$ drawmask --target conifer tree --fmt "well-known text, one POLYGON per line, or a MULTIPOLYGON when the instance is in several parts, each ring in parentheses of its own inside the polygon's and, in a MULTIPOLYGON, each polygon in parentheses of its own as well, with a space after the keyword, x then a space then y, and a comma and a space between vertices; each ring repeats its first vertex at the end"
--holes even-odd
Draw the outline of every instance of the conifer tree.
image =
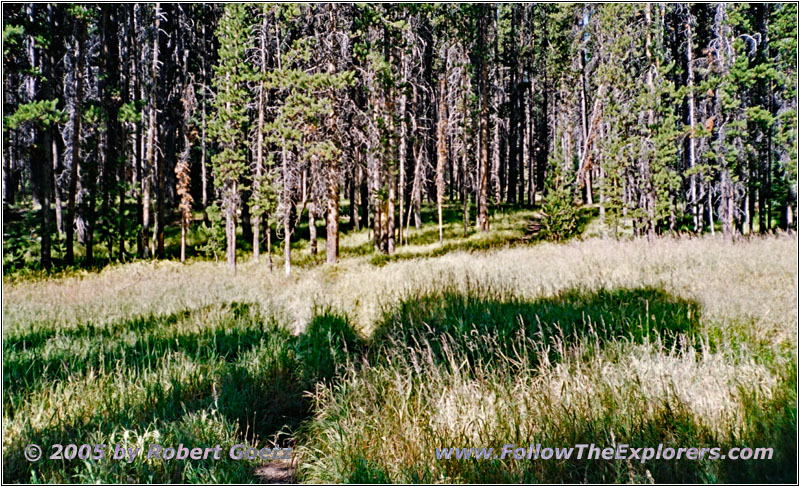
POLYGON ((249 69, 244 60, 250 42, 247 5, 241 4, 226 4, 216 32, 219 43, 219 62, 214 68, 214 86, 216 91, 214 118, 209 127, 211 137, 220 145, 220 151, 212 157, 215 184, 221 209, 225 219, 226 251, 227 263, 235 273, 236 267, 236 225, 241 203, 241 192, 245 187, 240 180, 247 170, 245 142, 247 138, 249 120, 246 111, 248 96, 246 85, 249 75, 249 69))

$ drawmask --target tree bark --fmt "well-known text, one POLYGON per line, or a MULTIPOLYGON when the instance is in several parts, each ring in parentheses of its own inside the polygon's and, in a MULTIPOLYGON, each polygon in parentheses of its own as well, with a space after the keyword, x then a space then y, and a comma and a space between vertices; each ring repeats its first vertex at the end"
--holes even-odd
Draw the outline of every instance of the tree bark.
POLYGON ((226 247, 226 257, 229 268, 230 268, 234 274, 236 271, 236 230, 235 217, 232 211, 227 211, 225 215, 226 247))
POLYGON ((335 156, 330 162, 328 169, 327 200, 327 215, 326 238, 326 262, 332 264, 338 262, 339 254, 339 230, 338 226, 339 212, 339 179, 338 175, 339 169, 338 159, 335 156))
POLYGON ((446 134, 446 78, 444 74, 439 83, 439 94, 437 132, 437 154, 436 177, 436 194, 438 221, 439 242, 443 244, 443 205, 445 193, 444 175, 445 165, 447 161, 446 134))
MULTIPOLYGON (((119 119, 120 103, 120 97, 113 94, 121 92, 120 81, 120 75, 118 67, 119 52, 117 7, 104 5, 103 26, 103 54, 105 62, 105 68, 106 80, 103 87, 104 107, 108 116, 106 135, 106 146, 103 197, 104 216, 109 213, 112 203, 111 199, 114 186, 122 187, 122 181, 117 178, 123 173, 118 168, 124 164, 122 156, 123 152, 120 142, 120 136, 121 128, 119 119)), ((107 240, 109 255, 109 259, 112 259, 113 249, 113 236, 111 230, 112 226, 110 218, 107 225, 107 240)), ((120 232, 116 237, 121 240, 125 237, 120 232)), ((118 230, 122 230, 122 225, 118 220, 117 225, 118 230)), ((117 191, 118 196, 124 199, 124 195, 117 191)))
MULTIPOLYGON (((643 159, 642 164, 642 178, 644 181, 645 200, 646 204, 647 220, 646 228, 648 241, 653 241, 655 237, 655 191, 653 184, 650 165, 650 161, 643 159)), ((651 27, 652 19, 652 7, 649 3, 645 4, 646 34, 645 42, 646 50, 646 55, 648 62, 646 82, 653 98, 655 97, 655 87, 653 77, 652 56, 652 52, 651 48, 652 44, 651 27)), ((652 127, 655 122, 655 114, 652 105, 648 110, 648 127, 652 127)))
POLYGON ((407 144, 407 123, 406 119, 407 99, 405 85, 408 81, 408 74, 407 57, 404 51, 401 54, 401 63, 403 76, 402 81, 403 86, 399 101, 400 124, 399 159, 398 157, 399 169, 399 220, 399 229, 398 233, 401 246, 403 241, 403 218, 405 206, 406 180, 407 144))
MULTIPOLYGON (((256 154, 256 165, 255 170, 256 174, 253 183, 253 191, 259 201, 260 207, 262 197, 261 192, 261 181, 263 170, 264 134, 264 122, 265 92, 264 81, 258 83, 258 112, 256 154)), ((264 4, 262 14, 262 22, 260 36, 260 71, 262 78, 266 71, 266 39, 268 27, 267 24, 267 6, 264 4)), ((261 207, 259 211, 252 215, 253 249, 253 258, 255 262, 259 262, 260 252, 260 241, 261 213, 265 210, 261 207)))
MULTIPOLYGON (((161 184, 162 172, 160 166, 156 167, 158 160, 156 147, 157 115, 158 60, 159 52, 160 12, 160 3, 156 3, 155 8, 154 33, 152 59, 152 70, 151 74, 152 80, 148 120, 147 151, 146 158, 149 171, 155 169, 157 181, 157 187, 161 184)), ((145 176, 144 186, 143 209, 143 239, 147 239, 150 225, 150 200, 151 184, 153 173, 145 176)), ((146 256, 156 255, 156 240, 160 232, 157 214, 152 238, 146 251, 146 256)))
POLYGON ((63 237, 64 228, 63 223, 63 204, 61 194, 61 190, 58 183, 58 173, 59 157, 57 138, 51 135, 52 147, 51 151, 52 159, 52 170, 53 178, 52 178, 55 209, 56 227, 59 237, 63 237))
MULTIPOLYGON (((688 16, 686 23, 687 29, 686 37, 687 39, 687 73, 688 101, 690 132, 689 137, 689 149, 688 153, 690 170, 695 167, 696 161, 695 122, 695 104, 694 81, 693 37, 692 26, 694 18, 691 14, 690 6, 687 6, 688 16)), ((691 209, 695 233, 699 233, 702 230, 700 226, 700 218, 698 208, 696 178, 696 174, 691 174, 690 179, 691 209)))
MULTIPOLYGON (((207 178, 206 145, 206 131, 207 125, 206 120, 207 72, 205 56, 200 56, 201 62, 201 77, 202 81, 201 85, 202 93, 201 116, 201 173, 202 195, 202 207, 205 215, 208 204, 207 195, 208 182, 207 178)), ((202 41, 203 51, 206 52, 206 27, 204 22, 202 28, 202 41)))
POLYGON ((72 165, 70 169, 70 178, 68 196, 65 260, 68 265, 73 265, 75 261, 74 256, 74 246, 75 205, 80 159, 80 141, 83 93, 83 72, 85 68, 85 49, 86 25, 82 19, 76 19, 75 50, 76 63, 75 74, 75 100, 72 118, 72 138, 71 142, 72 154, 72 165))
POLYGON ((486 35, 489 10, 486 3, 482 7, 480 33, 480 90, 481 102, 480 125, 480 144, 479 183, 478 217, 480 230, 487 233, 489 229, 488 202, 487 196, 489 156, 488 147, 488 134, 489 114, 488 105, 489 101, 488 94, 488 52, 486 35))
POLYGON ((282 195, 284 212, 283 218, 284 232, 284 271, 287 276, 291 273, 291 193, 291 184, 289 172, 289 166, 288 155, 285 146, 285 141, 282 141, 283 149, 282 148, 283 182, 284 186, 282 191, 282 195))
POLYGON ((316 255, 318 250, 317 233, 316 223, 315 218, 315 204, 313 199, 309 202, 308 209, 309 240, 310 252, 312 255, 316 255))

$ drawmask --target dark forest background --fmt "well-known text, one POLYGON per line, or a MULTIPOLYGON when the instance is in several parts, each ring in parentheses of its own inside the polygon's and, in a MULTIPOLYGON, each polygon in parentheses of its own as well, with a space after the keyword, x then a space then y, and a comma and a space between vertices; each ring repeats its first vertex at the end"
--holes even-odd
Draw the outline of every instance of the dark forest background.
POLYGON ((3 160, 4 260, 6 267, 95 266, 109 261, 165 257, 165 230, 181 229, 181 258, 185 258, 187 234, 201 228, 204 248, 220 252, 235 268, 237 239, 255 258, 282 243, 287 273, 298 222, 309 220, 308 238, 316 249, 316 219, 325 220, 326 260, 337 261, 339 229, 369 228, 375 251, 390 254, 407 241, 408 226, 421 226, 426 203, 441 227, 443 205, 463 211, 465 228, 488 232, 492 213, 504 205, 542 207, 545 235, 558 240, 574 229, 575 207, 590 206, 615 235, 626 231, 649 240, 666 233, 721 232, 729 241, 743 234, 795 229, 797 162, 797 4, 303 4, 17 4, 3 5, 3 160))

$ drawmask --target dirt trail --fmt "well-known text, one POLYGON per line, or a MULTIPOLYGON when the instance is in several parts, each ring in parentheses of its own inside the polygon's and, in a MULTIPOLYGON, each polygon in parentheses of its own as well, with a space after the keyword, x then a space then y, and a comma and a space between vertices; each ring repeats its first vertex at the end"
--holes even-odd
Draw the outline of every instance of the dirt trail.
POLYGON ((296 483, 294 476, 295 470, 290 461, 285 461, 277 460, 267 464, 257 467, 255 471, 255 475, 258 481, 262 483, 279 484, 291 484, 296 483))

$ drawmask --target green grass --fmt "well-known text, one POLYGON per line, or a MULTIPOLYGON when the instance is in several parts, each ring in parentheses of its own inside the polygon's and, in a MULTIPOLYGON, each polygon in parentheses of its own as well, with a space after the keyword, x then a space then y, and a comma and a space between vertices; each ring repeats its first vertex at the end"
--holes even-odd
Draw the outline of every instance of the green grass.
MULTIPOLYGON (((447 207, 444 246, 433 223, 410 231, 409 243, 389 259, 373 254, 367 229, 342 235, 342 261, 334 266, 320 264, 301 241, 293 249, 298 264, 289 277, 261 262, 242 261, 235 276, 223 265, 196 258, 186 266, 171 261, 117 264, 98 270, 70 269, 51 275, 17 273, 3 277, 3 482, 126 482, 247 483, 262 480, 255 472, 263 462, 230 460, 102 462, 25 460, 22 449, 28 444, 104 443, 221 446, 224 452, 234 444, 294 446, 297 482, 638 482, 796 482, 797 241, 792 237, 750 238, 731 247, 717 238, 659 239, 654 243, 594 238, 562 244, 527 242, 524 232, 533 212, 510 207, 494 213, 491 233, 464 232, 458 206, 447 207), (601 445, 700 447, 773 447, 776 455, 769 461, 599 461, 435 460, 435 448, 541 444, 558 447, 590 442, 601 445)), ((585 235, 593 232, 592 210, 583 211, 585 235)))
POLYGON ((445 286, 443 291, 410 296, 389 312, 374 332, 371 359, 349 370, 345 383, 317 392, 316 409, 322 411, 305 427, 300 442, 306 461, 301 466, 301 479, 311 482, 497 483, 604 482, 709 482, 792 482, 796 460, 796 368, 790 356, 783 356, 773 391, 754 389, 749 377, 728 376, 731 371, 717 369, 720 357, 711 355, 709 339, 700 336, 699 305, 654 288, 563 292, 554 297, 527 302, 514 296, 510 290, 472 289, 460 294, 445 286), (433 460, 435 448, 474 447, 539 444, 560 447, 586 443, 608 446, 618 442, 636 446, 708 447, 771 446, 778 452, 771 462, 698 461, 656 461, 645 464, 619 461, 433 460), (737 405, 725 414, 711 415, 705 407, 715 408, 730 397, 716 396, 718 390, 693 388, 681 391, 688 367, 691 375, 727 380, 737 405))
POLYGON ((164 316, 152 316, 102 327, 82 326, 65 332, 48 330, 8 336, 4 341, 4 406, 6 418, 13 426, 5 432, 16 440, 4 449, 4 480, 14 482, 99 480, 106 482, 124 482, 135 479, 157 482, 251 482, 253 462, 241 465, 231 460, 168 463, 135 461, 131 466, 109 462, 46 462, 33 471, 22 455, 21 445, 34 442, 44 445, 73 443, 77 438, 95 443, 134 442, 143 435, 163 445, 183 444, 204 445, 246 443, 292 445, 291 433, 309 412, 309 400, 304 394, 316 381, 331 380, 347 358, 347 345, 356 349, 358 337, 342 317, 321 312, 305 334, 295 338, 274 320, 265 317, 252 306, 238 303, 164 316))

